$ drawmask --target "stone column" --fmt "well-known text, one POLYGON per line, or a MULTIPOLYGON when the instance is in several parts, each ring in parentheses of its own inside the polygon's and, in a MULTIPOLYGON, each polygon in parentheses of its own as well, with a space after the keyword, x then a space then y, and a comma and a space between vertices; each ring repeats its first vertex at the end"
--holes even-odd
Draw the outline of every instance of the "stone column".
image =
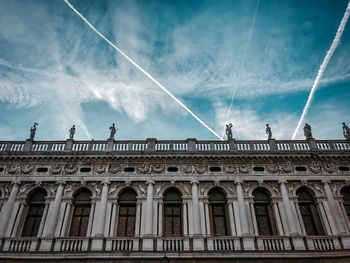
POLYGON ((63 193, 64 186, 65 182, 60 182, 58 183, 58 187, 56 193, 55 198, 53 202, 51 202, 48 213, 48 219, 44 227, 43 236, 44 237, 53 237, 56 227, 60 209, 63 193))
POLYGON ((235 236, 237 235, 235 225, 235 220, 233 210, 233 202, 232 198, 228 198, 227 202, 228 214, 229 223, 230 231, 231 236, 235 236))
POLYGON ((200 212, 199 208, 198 191, 198 181, 194 180, 191 181, 192 187, 192 199, 193 229, 193 250, 204 250, 204 241, 201 235, 201 231, 200 212))
POLYGON ((91 249, 95 251, 99 250, 98 251, 102 250, 104 234, 104 228, 106 219, 107 203, 108 191, 108 187, 109 181, 106 181, 102 182, 102 186, 103 184, 101 195, 98 212, 97 217, 93 221, 97 222, 95 235, 93 241, 92 239, 92 244, 91 249))
POLYGON ((18 182, 14 182, 9 197, 7 201, 4 205, 1 211, 0 216, 0 237, 3 237, 5 234, 11 213, 13 210, 19 188, 19 184, 18 182))
POLYGON ((337 233, 335 234, 346 235, 346 231, 341 221, 341 219, 342 215, 339 212, 337 208, 337 206, 334 199, 333 194, 330 188, 329 183, 329 182, 325 180, 325 181, 322 182, 324 187, 325 192, 329 206, 330 210, 332 215, 334 215, 333 218, 334 219, 337 231, 337 233))
POLYGON ((153 241, 153 237, 152 233, 153 233, 152 229, 153 221, 153 187, 154 181, 148 181, 147 184, 148 185, 147 190, 147 199, 146 208, 145 229, 145 233, 143 239, 143 250, 150 251, 154 249, 153 241))
POLYGON ((254 250, 255 248, 254 243, 254 239, 249 232, 248 221, 248 220, 243 193, 242 186, 242 182, 238 180, 235 181, 236 187, 237 196, 239 212, 241 226, 243 242, 243 246, 244 250, 254 250))
POLYGON ((296 250, 305 250, 305 245, 303 240, 297 230, 297 226, 295 225, 295 221, 293 217, 293 214, 291 204, 286 186, 286 181, 280 180, 279 183, 282 197, 283 207, 285 212, 288 225, 290 234, 291 238, 292 236, 292 241, 294 246, 296 250))
POLYGON ((290 234, 291 236, 295 235, 299 235, 298 234, 295 223, 293 218, 291 206, 287 190, 286 185, 286 181, 279 181, 282 199, 284 209, 286 216, 290 234))

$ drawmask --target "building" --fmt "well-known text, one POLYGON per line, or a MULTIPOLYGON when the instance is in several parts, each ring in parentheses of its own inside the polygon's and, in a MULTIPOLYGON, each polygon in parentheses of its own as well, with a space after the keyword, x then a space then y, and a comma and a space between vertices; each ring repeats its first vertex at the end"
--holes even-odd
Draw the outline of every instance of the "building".
POLYGON ((41 262, 49 261, 86 262, 215 262, 350 262, 350 144, 344 140, 332 140, 320 141, 310 138, 302 141, 280 141, 272 139, 265 141, 198 141, 194 139, 179 141, 161 141, 154 139, 143 141, 122 141, 110 139, 105 141, 44 141, 0 142, 0 261, 41 262))

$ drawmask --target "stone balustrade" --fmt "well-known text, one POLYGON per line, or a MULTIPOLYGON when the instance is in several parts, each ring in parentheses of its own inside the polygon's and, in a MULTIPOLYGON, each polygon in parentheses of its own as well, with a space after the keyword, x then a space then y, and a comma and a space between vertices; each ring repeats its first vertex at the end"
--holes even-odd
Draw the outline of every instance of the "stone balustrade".
MULTIPOLYGON (((55 238, 50 251, 42 250, 40 246, 41 238, 35 237, 28 238, 24 237, 18 237, 14 238, 2 238, 1 243, 0 252, 27 253, 42 252, 68 252, 72 253, 77 252, 92 251, 91 246, 93 238, 55 238)), ((264 237, 256 236, 255 239, 254 251, 264 252, 268 253, 272 251, 278 251, 287 253, 299 250, 291 245, 291 237, 276 236, 264 237)), ((343 238, 348 240, 349 236, 303 236, 306 251, 327 251, 345 249, 342 245, 343 238)), ((105 238, 99 247, 93 251, 119 252, 144 251, 140 245, 142 240, 141 238, 131 237, 133 238, 105 238)), ((205 250, 212 253, 226 251, 235 252, 244 252, 245 248, 241 245, 243 237, 202 237, 206 246, 205 250)), ((193 247, 192 242, 192 238, 186 237, 160 237, 155 239, 153 251, 162 252, 176 252, 197 251, 193 247)))
POLYGON ((0 154, 5 154, 9 152, 14 153, 22 153, 29 152, 33 153, 62 152, 77 152, 81 153, 102 152, 115 152, 122 153, 147 151, 148 152, 178 152, 182 153, 190 151, 207 152, 267 152, 271 151, 278 152, 288 152, 295 151, 299 152, 316 151, 323 151, 327 152, 334 151, 350 151, 350 144, 344 140, 297 140, 240 141, 233 140, 227 141, 200 141, 195 139, 179 140, 169 141, 165 140, 148 139, 144 141, 139 140, 131 141, 117 141, 113 140, 103 141, 75 141, 71 140, 63 141, 4 141, 0 142, 0 154))

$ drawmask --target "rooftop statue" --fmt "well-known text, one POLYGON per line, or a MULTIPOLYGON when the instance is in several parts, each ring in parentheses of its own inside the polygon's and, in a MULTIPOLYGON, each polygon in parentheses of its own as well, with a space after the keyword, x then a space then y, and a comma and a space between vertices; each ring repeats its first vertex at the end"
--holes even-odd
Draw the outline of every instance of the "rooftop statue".
POLYGON ((31 128, 30 131, 30 135, 29 140, 34 140, 36 131, 36 126, 39 124, 35 122, 31 128))
POLYGON ((74 125, 70 128, 69 133, 69 139, 73 139, 76 131, 75 125, 74 125))
POLYGON ((312 131, 311 126, 307 123, 305 123, 304 130, 304 135, 306 138, 307 139, 313 139, 312 135, 312 131))
POLYGON ((268 136, 268 140, 272 139, 272 133, 271 128, 268 123, 267 125, 266 123, 266 133, 268 136))
POLYGON ((342 125, 343 123, 343 134, 345 138, 345 139, 349 141, 350 139, 350 130, 348 126, 343 122, 342 125))
POLYGON ((232 139, 233 137, 232 128, 233 126, 231 122, 230 124, 226 124, 226 133, 228 140, 232 139))
POLYGON ((110 128, 108 128, 112 131, 110 131, 110 135, 109 139, 111 140, 114 139, 117 129, 118 130, 115 126, 115 124, 114 122, 110 128))

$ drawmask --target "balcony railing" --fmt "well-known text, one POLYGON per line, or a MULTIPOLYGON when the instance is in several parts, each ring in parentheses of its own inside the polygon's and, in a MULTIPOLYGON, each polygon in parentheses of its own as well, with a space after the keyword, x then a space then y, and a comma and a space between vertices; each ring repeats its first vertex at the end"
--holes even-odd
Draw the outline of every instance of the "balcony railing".
POLYGON ((255 141, 238 141, 234 140, 226 141, 198 141, 194 139, 168 141, 164 140, 148 139, 144 141, 122 141, 116 140, 100 141, 72 141, 74 140, 60 141, 4 141, 0 142, 0 153, 5 154, 9 152, 17 153, 30 152, 34 153, 59 152, 90 152, 117 152, 121 153, 140 152, 161 152, 165 153, 170 152, 224 152, 268 152, 272 151, 285 152, 301 152, 316 151, 320 152, 341 151, 350 151, 350 143, 344 140, 305 140, 301 141, 283 140, 255 141))
MULTIPOLYGON (((25 237, 20 237, 16 238, 1 238, 0 252, 12 253, 16 254, 21 253, 48 252, 61 253, 77 253, 95 251, 118 252, 122 253, 136 251, 143 251, 142 240, 144 239, 135 237, 127 238, 118 237, 112 238, 108 237, 103 239, 99 246, 91 246, 95 238, 75 238, 71 237, 67 238, 53 238, 50 245, 46 246, 48 240, 35 237, 31 238, 25 237), (41 247, 45 240, 46 245, 41 247)), ((350 249, 350 236, 305 236, 307 237, 298 236, 297 239, 301 241, 304 245, 296 247, 294 241, 294 237, 284 236, 276 236, 270 237, 258 236, 250 238, 255 239, 254 246, 247 251, 269 252, 274 251, 286 253, 299 250, 304 251, 335 251, 341 249, 350 249)), ((213 253, 222 253, 222 251, 243 253, 246 249, 243 245, 245 237, 233 236, 225 237, 203 237, 204 250, 213 253)), ((154 240, 154 252, 175 252, 179 253, 184 252, 196 251, 193 245, 194 240, 188 237, 159 237, 154 240)))

